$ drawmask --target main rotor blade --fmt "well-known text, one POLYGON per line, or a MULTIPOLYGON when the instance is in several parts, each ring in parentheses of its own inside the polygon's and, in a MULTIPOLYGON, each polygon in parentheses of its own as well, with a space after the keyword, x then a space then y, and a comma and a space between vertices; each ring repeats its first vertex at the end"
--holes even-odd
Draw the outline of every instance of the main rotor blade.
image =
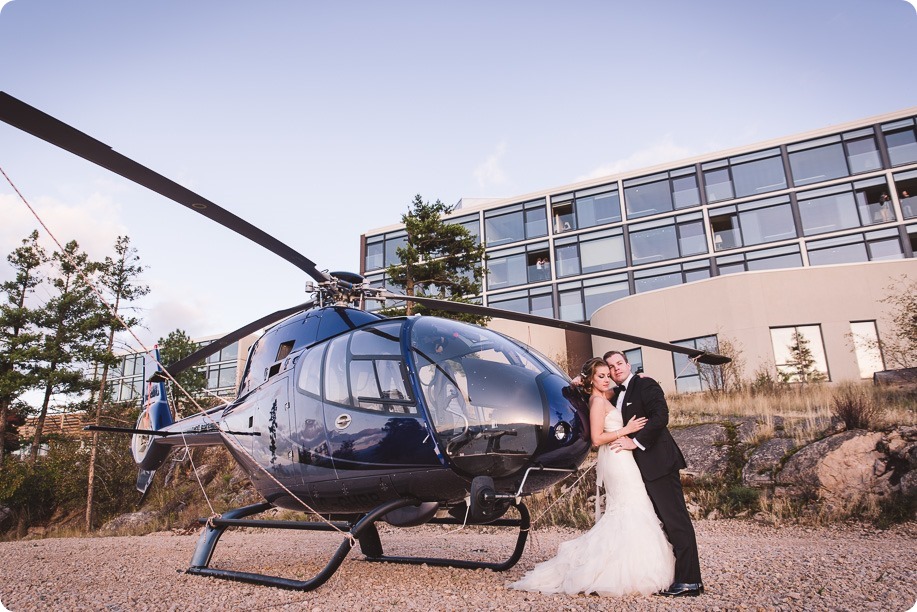
MULTIPOLYGON (((175 376, 193 366, 207 357, 216 353, 236 341, 261 328, 282 320, 292 315, 310 308, 315 305, 316 300, 311 300, 305 303, 289 308, 280 310, 261 318, 238 329, 205 346, 180 360, 164 367, 170 375, 175 376)), ((157 382, 166 378, 158 371, 148 381, 157 382)))
POLYGON ((247 238, 286 260, 305 272, 318 282, 329 281, 330 277, 318 270, 315 263, 282 242, 239 217, 165 177, 116 152, 109 146, 4 92, 0 92, 0 120, 122 176, 170 199, 247 238))
POLYGON ((648 347, 685 354, 703 364, 718 365, 728 363, 732 360, 725 356, 688 347, 662 342, 582 324, 484 306, 423 297, 407 296, 393 293, 382 289, 378 296, 388 299, 409 301, 425 305, 439 310, 507 319, 600 336, 648 347))

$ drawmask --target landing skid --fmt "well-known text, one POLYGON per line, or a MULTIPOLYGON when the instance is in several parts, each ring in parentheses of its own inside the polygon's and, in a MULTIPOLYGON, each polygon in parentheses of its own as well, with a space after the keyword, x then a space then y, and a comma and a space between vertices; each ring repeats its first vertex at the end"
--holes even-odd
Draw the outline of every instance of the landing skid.
MULTIPOLYGON (((504 571, 514 566, 523 553, 530 525, 530 516, 525 504, 519 503, 516 507, 520 515, 519 519, 500 519, 487 523, 488 526, 518 527, 519 531, 514 551, 506 561, 495 563, 454 559, 388 556, 384 554, 378 531, 374 523, 390 511, 417 504, 412 500, 401 499, 383 504, 363 516, 354 523, 338 522, 330 524, 321 522, 267 520, 250 520, 245 518, 265 511, 273 507, 266 502, 243 507, 226 512, 221 517, 206 521, 187 573, 214 577, 299 591, 310 591, 324 584, 340 566, 352 547, 351 538, 345 538, 324 568, 310 579, 303 581, 289 579, 277 576, 213 568, 209 567, 216 546, 224 531, 230 527, 250 527, 323 531, 341 530, 359 541, 361 550, 367 561, 453 567, 465 569, 490 569, 494 571, 504 571)), ((449 517, 430 520, 432 524, 462 524, 461 520, 449 517)))

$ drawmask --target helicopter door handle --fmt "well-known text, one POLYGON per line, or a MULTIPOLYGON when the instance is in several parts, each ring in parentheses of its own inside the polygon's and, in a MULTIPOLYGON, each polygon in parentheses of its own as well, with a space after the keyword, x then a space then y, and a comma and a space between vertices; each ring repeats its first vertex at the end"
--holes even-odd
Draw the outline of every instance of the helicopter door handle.
POLYGON ((335 425, 336 429, 340 430, 344 430, 350 425, 352 421, 352 417, 348 414, 345 413, 338 416, 335 420, 335 425))

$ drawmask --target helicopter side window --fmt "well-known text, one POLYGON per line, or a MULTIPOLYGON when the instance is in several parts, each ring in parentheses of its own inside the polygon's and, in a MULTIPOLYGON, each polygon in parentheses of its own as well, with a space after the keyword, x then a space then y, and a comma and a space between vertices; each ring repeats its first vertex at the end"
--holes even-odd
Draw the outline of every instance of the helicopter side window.
POLYGON ((404 372, 400 360, 384 359, 356 359, 350 363, 350 375, 352 396, 356 401, 356 407, 393 413, 416 414, 417 410, 413 399, 408 395, 404 372))
POLYGON ((369 360, 355 360, 350 363, 350 375, 352 395, 357 401, 358 406, 363 404, 365 399, 370 399, 379 398, 380 394, 373 366, 373 362, 369 360))
POLYGON ((327 345, 322 345, 309 350, 302 356, 303 362, 301 369, 299 380, 299 388, 306 393, 315 397, 321 397, 321 370, 322 360, 327 345))
POLYGON ((408 392, 407 376, 402 364, 400 337, 403 321, 391 321, 360 329, 352 334, 349 369, 350 393, 354 407, 391 413, 416 414, 417 410, 415 402, 408 392))
POLYGON ((348 405, 352 405, 348 388, 346 367, 347 359, 347 343, 350 337, 346 335, 332 340, 328 347, 324 371, 324 395, 326 400, 333 403, 348 405))
POLYGON ((401 353, 399 340, 400 332, 403 322, 399 321, 377 325, 354 332, 351 344, 351 353, 355 356, 383 355, 400 357, 401 353))

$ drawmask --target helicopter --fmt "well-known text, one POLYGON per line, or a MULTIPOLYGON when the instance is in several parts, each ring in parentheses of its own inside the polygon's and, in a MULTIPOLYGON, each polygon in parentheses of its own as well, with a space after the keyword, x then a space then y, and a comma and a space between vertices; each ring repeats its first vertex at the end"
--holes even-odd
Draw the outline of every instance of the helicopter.
POLYGON ((230 333, 174 363, 163 366, 154 350, 147 355, 141 413, 134 428, 88 426, 92 430, 131 435, 131 452, 140 469, 136 488, 145 495, 157 470, 176 447, 224 446, 248 476, 265 501, 231 510, 205 520, 187 573, 305 591, 315 589, 331 577, 357 542, 366 560, 503 571, 512 567, 522 555, 532 519, 523 500, 579 470, 591 448, 586 402, 564 371, 533 348, 485 327, 433 316, 389 317, 366 309, 367 301, 410 301, 447 312, 476 314, 559 328, 685 354, 701 364, 727 364, 723 355, 580 324, 473 304, 400 294, 370 285, 357 273, 324 271, 304 255, 227 210, 117 152, 105 144, 6 93, 0 91, 0 120, 150 189, 256 243, 305 272, 311 297, 303 303, 273 312, 230 333), (339 532, 345 538, 323 568, 307 581, 210 567, 220 536, 230 527, 255 527, 339 532), (503 562, 385 555, 376 522, 404 528, 427 524, 488 525, 518 528, 515 549, 503 562), (174 422, 165 394, 165 381, 257 330, 265 330, 250 349, 234 400, 174 422), (247 518, 275 508, 310 512, 318 521, 283 521, 247 518), (512 507, 516 518, 505 518, 512 507))

